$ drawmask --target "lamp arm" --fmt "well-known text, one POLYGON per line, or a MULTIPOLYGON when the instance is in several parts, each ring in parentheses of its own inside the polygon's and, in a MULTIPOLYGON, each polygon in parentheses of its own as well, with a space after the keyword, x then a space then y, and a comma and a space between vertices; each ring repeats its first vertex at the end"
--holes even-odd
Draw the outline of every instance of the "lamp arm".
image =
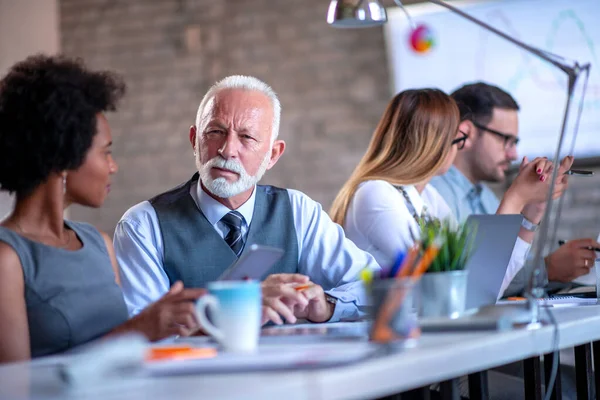
POLYGON ((403 5, 401 0, 394 0, 395 4, 403 11, 407 19, 408 20, 412 30, 414 30, 416 29, 416 25, 408 12, 403 5))

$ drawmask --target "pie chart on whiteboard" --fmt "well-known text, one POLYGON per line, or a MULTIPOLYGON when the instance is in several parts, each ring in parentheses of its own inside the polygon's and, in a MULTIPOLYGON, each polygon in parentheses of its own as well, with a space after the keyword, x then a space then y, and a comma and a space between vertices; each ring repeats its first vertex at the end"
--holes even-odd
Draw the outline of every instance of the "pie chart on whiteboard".
POLYGON ((409 36, 409 41, 410 47, 415 53, 419 54, 423 54, 427 53, 432 50, 435 45, 435 38, 434 33, 431 28, 424 24, 419 24, 414 30, 410 31, 409 36))

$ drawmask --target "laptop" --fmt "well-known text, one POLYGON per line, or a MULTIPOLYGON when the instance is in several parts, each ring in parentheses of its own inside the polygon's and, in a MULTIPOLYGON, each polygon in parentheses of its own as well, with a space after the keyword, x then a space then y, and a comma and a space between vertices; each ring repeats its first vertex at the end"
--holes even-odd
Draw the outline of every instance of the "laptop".
POLYGON ((476 231, 471 258, 467 261, 468 279, 466 301, 466 310, 473 309, 496 303, 499 296, 501 287, 518 235, 523 217, 519 214, 509 215, 497 215, 470 215, 466 222, 467 226, 475 227, 476 231))
POLYGON ((485 306, 494 305, 500 295, 500 291, 520 228, 523 216, 517 215, 470 215, 465 223, 472 227, 476 228, 472 254, 466 266, 468 271, 465 315, 457 319, 439 318, 424 318, 420 320, 420 325, 423 332, 439 332, 485 330, 504 331, 512 328, 512 322, 504 318, 498 318, 493 315, 479 315, 478 309, 485 306))

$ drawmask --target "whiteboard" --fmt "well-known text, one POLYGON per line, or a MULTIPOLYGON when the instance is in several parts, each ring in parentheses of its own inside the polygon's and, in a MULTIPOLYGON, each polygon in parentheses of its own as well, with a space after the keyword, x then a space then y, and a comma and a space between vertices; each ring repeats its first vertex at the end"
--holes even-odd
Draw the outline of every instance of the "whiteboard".
MULTIPOLYGON (((389 21, 384 31, 394 93, 411 88, 436 87, 449 93, 466 83, 482 81, 496 85, 510 93, 520 105, 519 132, 521 139, 517 150, 521 156, 553 156, 557 144, 566 101, 567 78, 565 74, 542 60, 521 50, 514 45, 440 6, 429 4, 419 4, 405 7, 418 27, 422 23, 434 40, 428 51, 416 52, 409 38, 411 31, 405 15, 399 8, 388 10, 389 21)), ((503 0, 499 1, 451 2, 456 6, 478 19, 528 44, 583 64, 589 61, 592 65, 574 152, 576 158, 600 156, 600 0, 503 0)))

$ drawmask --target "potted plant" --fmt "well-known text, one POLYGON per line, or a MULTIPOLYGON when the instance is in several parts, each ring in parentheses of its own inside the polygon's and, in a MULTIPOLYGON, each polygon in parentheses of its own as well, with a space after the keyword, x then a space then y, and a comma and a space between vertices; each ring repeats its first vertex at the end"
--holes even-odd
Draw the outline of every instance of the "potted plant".
POLYGON ((440 250, 428 269, 421 279, 419 285, 419 315, 426 317, 443 317, 456 318, 465 312, 467 280, 466 264, 471 255, 475 234, 475 228, 471 225, 453 223, 449 221, 430 220, 420 222, 421 252, 428 248, 436 238, 441 242, 440 250))

